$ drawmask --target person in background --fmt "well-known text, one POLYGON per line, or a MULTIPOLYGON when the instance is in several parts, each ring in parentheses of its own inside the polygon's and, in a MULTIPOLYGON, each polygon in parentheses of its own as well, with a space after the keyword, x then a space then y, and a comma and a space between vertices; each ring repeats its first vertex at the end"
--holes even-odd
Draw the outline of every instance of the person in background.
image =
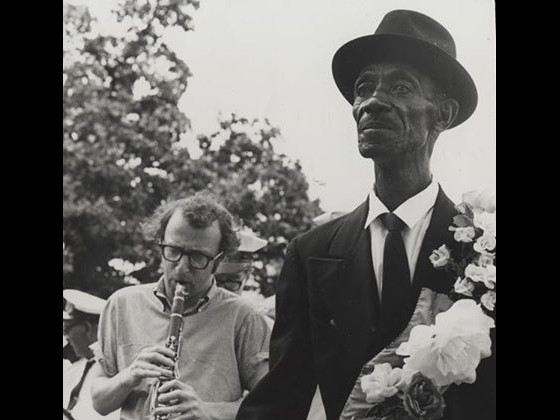
POLYGON ((74 420, 96 420, 100 419, 113 420, 119 419, 119 412, 115 411, 106 416, 102 416, 95 411, 93 407, 90 393, 91 379, 91 368, 95 364, 94 351, 97 341, 97 332, 100 313, 105 305, 105 300, 82 291, 67 288, 63 293, 66 304, 63 314, 63 326, 64 338, 78 359, 63 369, 63 415, 74 420))
POLYGON ((239 231, 237 234, 240 243, 237 251, 220 262, 216 270, 215 274, 217 285, 237 294, 241 295, 245 284, 250 275, 251 271, 254 254, 262 249, 267 245, 267 241, 247 231, 239 231))

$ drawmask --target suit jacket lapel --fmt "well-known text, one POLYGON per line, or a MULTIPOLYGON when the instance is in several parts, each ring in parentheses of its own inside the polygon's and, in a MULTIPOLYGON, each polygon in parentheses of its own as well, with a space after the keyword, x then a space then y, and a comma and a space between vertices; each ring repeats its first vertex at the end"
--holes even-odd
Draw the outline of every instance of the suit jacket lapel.
POLYGON ((369 230, 364 228, 368 210, 367 200, 350 214, 336 233, 329 249, 329 254, 333 258, 310 258, 308 262, 311 276, 317 281, 318 287, 333 318, 335 328, 343 335, 347 350, 351 358, 364 356, 356 354, 356 350, 362 351, 370 340, 378 309, 378 297, 376 283, 371 260, 371 244, 369 230))
MULTIPOLYGON (((379 302, 375 276, 372 265, 370 232, 364 226, 368 211, 367 200, 348 216, 334 236, 329 251, 329 258, 310 257, 308 261, 309 272, 329 310, 337 330, 343 335, 345 346, 351 358, 370 357, 362 351, 371 351, 372 347, 385 346, 376 336, 375 328, 379 314, 379 302)), ((436 291, 448 292, 450 287, 448 274, 443 270, 435 270, 429 259, 431 252, 445 243, 451 247, 453 243, 452 235, 448 229, 456 212, 454 205, 444 193, 440 187, 431 220, 422 244, 413 280, 413 293, 415 301, 422 287, 427 286, 436 291)))
POLYGON ((443 270, 436 270, 433 266, 429 259, 431 252, 446 243, 449 247, 453 246, 454 241, 449 229, 457 212, 453 203, 445 194, 440 186, 434 207, 431 221, 425 235, 420 251, 413 280, 413 286, 414 296, 417 297, 422 287, 426 286, 438 292, 449 292, 449 281, 448 274, 443 270))

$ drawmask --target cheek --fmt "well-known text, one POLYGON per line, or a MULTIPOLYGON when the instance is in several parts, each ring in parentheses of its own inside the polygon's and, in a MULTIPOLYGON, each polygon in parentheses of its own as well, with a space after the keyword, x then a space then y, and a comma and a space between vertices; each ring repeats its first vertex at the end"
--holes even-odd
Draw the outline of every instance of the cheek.
POLYGON ((359 120, 359 113, 360 105, 358 101, 356 101, 353 106, 352 110, 352 114, 355 121, 358 122, 359 120))
POLYGON ((196 284, 197 287, 201 288, 205 288, 208 282, 209 284, 210 282, 212 273, 210 269, 204 269, 206 270, 201 270, 191 273, 191 277, 192 281, 196 284))
POLYGON ((67 335, 67 338, 69 342, 74 343, 76 338, 74 337, 76 337, 74 331, 70 331, 67 335))
POLYGON ((84 340, 82 332, 78 331, 77 332, 75 328, 74 330, 70 331, 69 335, 68 336, 68 340, 75 346, 80 347, 84 341, 84 340))
POLYGON ((430 126, 433 120, 432 114, 433 114, 432 110, 429 110, 425 108, 410 108, 402 111, 403 119, 405 123, 405 127, 407 131, 412 131, 418 134, 429 129, 430 126))
POLYGON ((426 127, 431 128, 434 123, 435 123, 437 114, 437 110, 434 104, 427 102, 411 108, 409 110, 410 120, 418 127, 426 127))
POLYGON ((160 265, 161 268, 164 274, 170 273, 173 269, 173 265, 170 263, 164 260, 163 260, 160 265))

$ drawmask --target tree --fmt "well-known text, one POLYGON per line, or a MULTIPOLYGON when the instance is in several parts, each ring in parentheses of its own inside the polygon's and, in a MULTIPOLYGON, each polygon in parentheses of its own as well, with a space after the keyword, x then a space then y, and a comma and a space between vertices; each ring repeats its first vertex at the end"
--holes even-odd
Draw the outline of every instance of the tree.
POLYGON ((123 276, 106 263, 116 256, 135 262, 154 256, 146 253, 139 225, 169 194, 170 183, 157 175, 160 158, 177 143, 188 127, 188 119, 176 106, 187 86, 188 68, 162 41, 164 28, 177 25, 187 31, 191 29, 188 8, 198 8, 198 0, 140 1, 125 0, 117 11, 118 21, 130 29, 121 37, 96 34, 91 30, 95 24, 86 7, 64 5, 63 130, 63 277, 65 286, 83 289, 105 297, 122 285, 123 276), (136 93, 143 84, 146 95, 136 93))
POLYGON ((178 101, 185 91, 190 74, 187 65, 161 41, 164 28, 178 25, 186 31, 191 30, 188 11, 199 6, 195 1, 138 1, 126 0, 116 12, 120 22, 130 28, 124 36, 103 35, 94 32, 95 23, 86 8, 68 5, 64 7, 63 131, 63 287, 81 289, 103 297, 126 285, 130 275, 142 282, 157 280, 159 257, 142 233, 141 224, 163 200, 207 189, 214 191, 241 222, 269 240, 270 244, 263 253, 264 264, 255 273, 262 286, 261 291, 267 296, 274 292, 274 283, 285 246, 297 233, 307 230, 320 210, 317 202, 311 202, 307 195, 308 186, 299 164, 274 151, 273 143, 278 140, 279 130, 266 122, 252 121, 234 116, 221 122, 221 130, 211 135, 199 137, 200 157, 194 159, 187 148, 181 146, 182 135, 190 128, 188 118, 178 109, 178 101), (132 273, 125 273, 110 263, 118 258, 144 267, 132 273))
POLYGON ((202 189, 209 188, 221 198, 230 212, 239 219, 241 223, 268 241, 267 247, 259 253, 255 267, 254 278, 260 285, 260 292, 265 296, 269 296, 275 292, 274 284, 282 265, 285 247, 298 234, 304 232, 313 226, 313 218, 321 213, 318 200, 310 201, 307 193, 308 185, 299 162, 290 160, 286 155, 275 152, 273 143, 279 140, 280 131, 266 120, 262 122, 256 119, 252 121, 234 115, 220 122, 220 130, 210 136, 200 135, 198 139, 202 154, 198 159, 194 160, 179 156, 174 161, 177 166, 169 166, 168 170, 178 179, 182 180, 174 194, 180 196, 202 189))

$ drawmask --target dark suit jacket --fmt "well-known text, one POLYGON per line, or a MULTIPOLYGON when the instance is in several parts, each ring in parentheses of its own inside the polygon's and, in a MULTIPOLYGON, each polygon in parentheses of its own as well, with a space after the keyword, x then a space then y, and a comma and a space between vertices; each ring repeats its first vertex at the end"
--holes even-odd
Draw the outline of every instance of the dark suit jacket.
MULTIPOLYGON (((363 229, 369 208, 367 200, 352 213, 313 229, 292 241, 288 247, 285 263, 277 285, 276 318, 270 345, 270 371, 243 401, 236 420, 305 420, 317 383, 319 385, 328 420, 337 420, 362 366, 401 331, 380 334, 378 295, 371 257, 371 243, 369 229, 363 229)), ((429 260, 430 253, 445 243, 452 248, 456 243, 448 229, 456 212, 453 205, 440 188, 432 217, 421 248, 413 281, 414 301, 409 308, 402 308, 411 313, 421 288, 425 285, 437 291, 448 293, 454 282, 443 270, 435 270, 429 260)), ((464 411, 460 392, 450 389, 446 419, 484 420, 493 418, 493 414, 480 407, 481 403, 493 411, 492 396, 480 395, 478 383, 471 386, 468 402, 476 406, 464 411)))

